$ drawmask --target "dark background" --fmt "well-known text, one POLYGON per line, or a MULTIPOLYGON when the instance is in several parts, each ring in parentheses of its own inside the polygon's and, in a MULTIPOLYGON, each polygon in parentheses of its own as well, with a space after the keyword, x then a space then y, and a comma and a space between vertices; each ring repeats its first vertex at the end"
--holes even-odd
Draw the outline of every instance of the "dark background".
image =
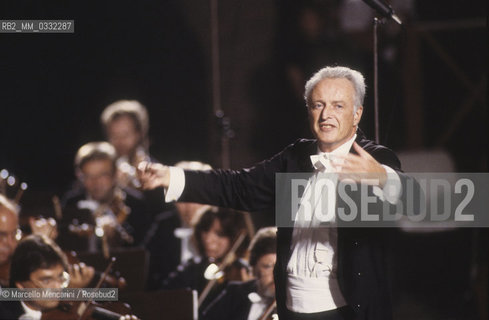
MULTIPOLYGON (((213 112, 212 100, 209 2, 200 0, 123 1, 1 1, 0 19, 75 19, 75 34, 0 34, 0 166, 30 185, 22 200, 24 214, 36 214, 50 212, 52 195, 62 195, 74 179, 72 162, 76 151, 85 142, 104 139, 99 122, 99 115, 105 106, 118 99, 137 99, 147 106, 150 116, 151 154, 165 164, 182 160, 201 160, 217 167, 221 165, 220 129, 213 112)), ((309 136, 303 103, 287 76, 291 66, 298 66, 307 80, 311 72, 327 64, 342 63, 357 68, 366 75, 368 90, 361 128, 373 138, 373 103, 371 26, 352 34, 340 29, 337 22, 339 1, 221 0, 219 4, 221 83, 222 108, 230 120, 234 134, 229 151, 230 167, 248 166, 277 152, 300 136, 309 136), (322 18, 321 35, 314 40, 306 40, 299 29, 299 14, 304 7, 312 8, 322 18)), ((485 1, 415 0, 412 12, 402 17, 405 25, 401 29, 390 22, 380 28, 380 68, 381 142, 397 151, 414 152, 442 151, 450 157, 455 170, 465 172, 488 172, 487 78, 487 10, 485 1)), ((398 234, 393 259, 395 312, 398 319, 473 319, 484 305, 487 312, 487 230, 453 230, 431 234, 398 234), (481 301, 480 289, 486 293, 481 301)), ((372 12, 365 6, 365 14, 372 12)))
MULTIPOLYGON (((77 148, 88 141, 103 139, 98 117, 105 106, 117 99, 138 99, 149 108, 151 151, 158 160, 169 163, 184 159, 196 159, 220 166, 219 130, 211 106, 210 41, 209 5, 204 1, 105 1, 95 4, 76 1, 1 1, 0 19, 75 19, 75 34, 0 34, 0 72, 1 144, 0 165, 28 183, 31 189, 61 193, 73 178, 72 160, 77 148)), ((298 137, 309 135, 302 101, 291 95, 284 71, 289 63, 312 57, 306 53, 320 52, 321 47, 304 44, 295 30, 298 9, 309 2, 325 12, 329 7, 325 3, 338 3, 342 1, 309 1, 300 4, 290 1, 221 2, 219 6, 222 108, 229 117, 235 134, 230 153, 231 167, 246 166, 273 154, 298 137)), ((474 105, 460 120, 452 134, 441 143, 440 137, 469 98, 470 88, 464 87, 455 74, 429 46, 422 43, 419 49, 421 74, 419 88, 422 92, 421 114, 416 127, 406 128, 406 118, 413 106, 405 106, 402 59, 407 55, 405 30, 426 22, 481 20, 485 23, 486 11, 484 1, 416 1, 412 15, 396 36, 380 34, 381 46, 394 46, 399 53, 396 62, 380 62, 381 142, 397 150, 442 148, 451 154, 459 171, 487 171, 487 132, 486 83, 474 105), (422 141, 408 142, 409 131, 423 131, 422 141)), ((487 74, 487 29, 480 27, 451 29, 431 33, 475 87, 487 74)), ((361 39, 347 38, 349 43, 322 64, 343 62, 342 57, 351 56, 346 62, 364 72, 367 78, 368 92, 362 128, 373 138, 371 50, 363 45, 370 42, 370 30, 365 30, 361 39)), ((312 65, 305 69, 305 78, 320 66, 312 65)), ((329 55, 333 47, 326 44, 324 51, 329 55)))

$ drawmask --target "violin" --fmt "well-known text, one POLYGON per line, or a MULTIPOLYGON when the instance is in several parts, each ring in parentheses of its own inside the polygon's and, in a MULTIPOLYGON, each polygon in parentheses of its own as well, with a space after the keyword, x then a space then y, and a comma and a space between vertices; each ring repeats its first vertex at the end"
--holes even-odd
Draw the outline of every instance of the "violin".
POLYGON ((90 237, 94 235, 100 238, 102 246, 102 251, 106 259, 110 258, 109 248, 116 247, 126 244, 130 245, 134 243, 134 239, 126 230, 122 225, 126 220, 129 215, 130 209, 125 203, 125 194, 121 188, 115 188, 112 200, 108 203, 99 204, 92 201, 81 201, 78 203, 79 209, 86 209, 91 212, 92 222, 79 224, 77 220, 73 220, 68 226, 69 232, 85 238, 90 237))
POLYGON ((130 211, 129 207, 125 205, 125 195, 121 188, 116 188, 113 199, 110 205, 110 208, 116 217, 117 224, 116 229, 119 233, 123 241, 129 244, 133 244, 134 240, 132 236, 128 234, 126 230, 122 226, 128 216, 130 211))
MULTIPOLYGON (((127 283, 124 277, 118 275, 114 275, 107 273, 103 279, 103 281, 100 285, 101 287, 114 288, 118 288, 119 290, 123 290, 127 287, 127 283)), ((74 265, 82 263, 79 259, 75 251, 71 251, 69 252, 65 252, 68 262, 70 269, 74 265)), ((102 277, 102 272, 95 270, 94 277, 92 278, 96 279, 98 278, 101 279, 102 277)))
POLYGON ((236 252, 246 237, 246 232, 242 231, 239 235, 231 248, 224 258, 219 266, 212 264, 208 266, 205 272, 204 277, 211 281, 209 281, 204 289, 201 293, 198 298, 198 305, 201 306, 204 301, 212 290, 216 285, 225 281, 239 280, 243 280, 241 276, 242 272, 242 267, 236 268, 233 263, 236 259, 236 252))
MULTIPOLYGON (((45 311, 42 314, 41 320, 55 320, 59 319, 66 320, 94 320, 99 319, 112 320, 117 320, 126 315, 130 315, 131 309, 129 305, 119 302, 108 302, 103 304, 97 303, 91 299, 87 301, 63 302, 58 304, 56 308, 45 311)), ((100 279, 95 288, 100 288, 101 284, 106 281, 106 278, 116 259, 113 257, 100 279)), ((137 317, 131 315, 129 319, 137 319, 137 317)))
POLYGON ((125 156, 117 159, 116 163, 117 171, 117 179, 119 186, 124 187, 130 187, 136 189, 140 189, 142 186, 137 174, 137 166, 140 162, 145 161, 149 161, 151 160, 147 153, 142 148, 138 148, 135 153, 131 160, 125 156))
MULTIPOLYGON (((30 217, 29 222, 30 226, 33 233, 42 235, 46 236, 54 241, 58 233, 56 221, 52 218, 44 219, 46 218, 38 218, 30 217)), ((100 284, 104 287, 117 288, 122 290, 126 288, 127 286, 126 280, 122 277, 115 275, 107 274, 102 284, 100 284)), ((75 251, 64 252, 67 259, 68 265, 69 270, 72 271, 79 266, 85 265, 80 261, 75 251)), ((4 271, 4 266, 0 267, 0 279, 4 278, 4 272, 7 272, 5 279, 8 279, 8 269, 11 264, 6 264, 4 271)), ((94 275, 91 277, 94 279, 100 278, 102 272, 95 270, 94 275)), ((88 286, 88 282, 87 284, 84 286, 88 286)))
POLYGON ((259 320, 274 320, 278 319, 278 316, 276 314, 276 300, 274 299, 272 303, 271 303, 260 317, 259 320))
POLYGON ((88 307, 82 307, 85 305, 72 302, 64 302, 59 304, 57 308, 46 311, 42 313, 41 320, 94 320, 98 319, 111 320, 118 320, 125 315, 131 313, 131 310, 127 304, 116 302, 108 302, 103 304, 92 302, 88 307))
MULTIPOLYGON (((77 210, 87 210, 81 218, 82 222, 81 224, 77 218, 73 217, 68 223, 64 222, 66 227, 61 229, 69 231, 65 234, 75 247, 84 250, 97 250, 93 247, 96 243, 100 243, 103 254, 106 260, 110 258, 110 249, 114 247, 119 247, 125 244, 134 244, 134 239, 123 226, 129 215, 130 209, 125 203, 126 193, 121 189, 117 187, 113 190, 113 195, 110 201, 106 203, 100 203, 90 200, 80 200, 77 204, 77 210), (80 239, 73 240, 68 234, 72 234, 85 239, 85 248, 82 249, 84 241, 80 239), (92 240, 98 239, 97 242, 92 240)), ((57 219, 61 221, 63 216, 58 197, 53 197, 53 204, 57 219)))

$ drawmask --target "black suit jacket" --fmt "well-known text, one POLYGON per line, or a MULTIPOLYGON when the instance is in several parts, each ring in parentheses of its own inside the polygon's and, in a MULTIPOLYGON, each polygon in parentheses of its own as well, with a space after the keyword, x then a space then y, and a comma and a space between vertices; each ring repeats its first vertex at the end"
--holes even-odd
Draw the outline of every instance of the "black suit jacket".
MULTIPOLYGON (((74 237, 67 231, 67 227, 75 218, 80 223, 87 223, 94 224, 92 213, 87 210, 82 210, 78 209, 77 205, 80 200, 87 200, 86 191, 82 188, 73 188, 64 195, 62 203, 63 213, 63 220, 60 229, 60 237, 58 241, 65 250, 85 251, 87 245, 77 246, 81 243, 80 238, 74 237)), ((124 188, 123 191, 125 195, 124 203, 130 210, 129 214, 125 221, 122 223, 122 227, 134 238, 134 242, 131 246, 136 246, 141 245, 145 235, 150 225, 151 219, 149 210, 142 193, 137 190, 129 188, 124 188)))
MULTIPOLYGON (((175 230, 181 226, 181 220, 175 207, 173 210, 163 212, 155 216, 152 223, 147 232, 142 245, 148 250, 150 254, 149 275, 147 288, 150 290, 155 290, 159 288, 163 280, 166 279, 170 272, 174 271, 181 262, 181 250, 182 244, 181 240, 175 236, 175 230)), ((160 200, 161 202, 161 193, 160 200)))
MULTIPOLYGON (((204 172, 190 171, 185 172, 186 185, 179 201, 199 202, 249 211, 268 209, 275 205, 275 173, 284 172, 314 172, 309 156, 317 153, 317 140, 300 139, 270 159, 259 163, 251 168, 239 170, 216 170, 204 172)), ((338 280, 343 295, 349 305, 354 308, 358 319, 392 319, 385 264, 384 259, 385 231, 371 228, 338 228, 338 280)), ((285 309, 286 291, 286 269, 291 253, 292 228, 279 228, 277 235, 277 262, 275 268, 275 274, 277 305, 279 317, 285 309)), ((366 139, 359 130, 356 142, 379 162, 397 171, 404 185, 407 178, 401 173, 399 160, 391 150, 366 139)))
MULTIPOLYGON (((167 279, 162 282, 161 289, 166 290, 172 290, 185 288, 188 289, 196 290, 200 295, 205 288, 209 281, 204 276, 207 267, 212 263, 207 259, 194 258, 178 266, 176 270, 170 273, 167 279)), ((207 308, 209 304, 213 301, 226 286, 229 282, 227 281, 216 283, 199 307, 199 312, 201 312, 207 308)), ((232 267, 238 270, 248 267, 244 260, 238 259, 233 262, 232 267)))
POLYGON ((7 319, 12 320, 17 319, 22 315, 25 313, 24 309, 19 301, 0 301, 0 319, 7 319))
POLYGON ((207 308, 200 317, 201 320, 219 320, 223 319, 236 320, 247 320, 249 312, 251 308, 251 302, 247 296, 252 292, 257 292, 257 287, 256 280, 251 280, 246 282, 231 282, 207 308))

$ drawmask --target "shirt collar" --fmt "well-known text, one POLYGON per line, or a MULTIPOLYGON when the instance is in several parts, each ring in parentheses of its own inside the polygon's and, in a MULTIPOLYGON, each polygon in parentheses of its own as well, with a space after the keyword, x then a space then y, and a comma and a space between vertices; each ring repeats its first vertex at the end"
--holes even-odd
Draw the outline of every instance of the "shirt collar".
POLYGON ((323 152, 319 149, 319 145, 317 148, 317 155, 327 155, 325 156, 334 155, 347 155, 349 152, 358 134, 354 134, 354 136, 343 144, 341 145, 337 148, 330 152, 323 152))
POLYGON ((21 304, 25 312, 19 319, 33 319, 31 320, 37 319, 41 319, 42 315, 42 312, 37 310, 35 310, 26 305, 22 300, 21 303, 21 304))

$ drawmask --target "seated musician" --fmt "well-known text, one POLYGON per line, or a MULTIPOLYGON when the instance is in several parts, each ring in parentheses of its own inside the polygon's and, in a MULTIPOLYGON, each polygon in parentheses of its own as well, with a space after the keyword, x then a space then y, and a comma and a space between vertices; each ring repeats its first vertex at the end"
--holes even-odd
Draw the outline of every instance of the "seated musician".
MULTIPOLYGON (((19 228, 18 219, 18 213, 15 204, 4 196, 0 194, 0 278, 0 286, 8 287, 9 281, 9 276, 11 265, 11 257, 22 235, 19 228)), ((69 265, 68 270, 71 279, 69 287, 78 288, 86 287, 94 278, 95 271, 93 267, 87 266, 83 263, 79 263, 69 265)), ((32 228, 33 234, 42 235, 38 229, 32 228)))
POLYGON ((11 257, 21 236, 18 223, 18 214, 17 209, 14 203, 1 194, 0 195, 0 286, 4 287, 8 286, 8 281, 11 257))
MULTIPOLYGON (((107 106, 102 113, 100 118, 102 129, 105 134, 107 141, 113 145, 116 153, 117 183, 121 188, 128 188, 139 189, 140 185, 136 170, 138 163, 143 160, 153 162, 159 162, 149 154, 149 140, 148 136, 149 128, 149 117, 147 109, 139 101, 133 100, 118 100, 107 106)), ((161 192, 164 191, 160 188, 156 190, 144 190, 143 193, 146 206, 149 213, 153 221, 157 220, 156 216, 165 211, 171 210, 174 207, 161 201, 161 192)))
POLYGON ((234 259, 228 268, 225 269, 226 276, 219 280, 206 296, 206 298, 200 303, 199 308, 204 311, 206 305, 216 297, 225 286, 228 280, 239 280, 248 279, 248 272, 247 263, 242 259, 246 253, 247 247, 251 238, 252 231, 251 222, 248 222, 246 214, 242 212, 220 209, 217 211, 209 210, 204 213, 200 218, 194 229, 194 237, 200 254, 199 258, 191 259, 186 263, 178 267, 176 271, 171 273, 167 279, 163 282, 162 289, 173 289, 188 288, 197 290, 200 296, 214 274, 208 270, 209 265, 213 264, 220 265, 233 246, 236 239, 241 233, 245 232, 245 238, 234 253, 234 259))
MULTIPOLYGON (((10 288, 26 288, 59 289, 68 287, 70 284, 69 266, 65 256, 59 247, 50 239, 46 237, 37 235, 30 235, 20 241, 12 256, 9 284, 10 288)), ((3 301, 0 304, 0 319, 40 320, 43 316, 43 314, 56 308, 59 304, 59 300, 54 299, 50 300, 3 301)), ((119 319, 126 320, 138 319, 131 315, 120 316, 119 319)), ((67 313, 63 318, 70 316, 67 313)))
POLYGON ((144 160, 149 161, 150 157, 148 153, 148 141, 149 119, 147 110, 142 104, 135 100, 119 100, 106 107, 102 113, 100 119, 108 141, 114 146, 117 156, 118 177, 119 185, 123 186, 140 187, 137 180, 135 168, 139 162, 144 160))
POLYGON ((80 231, 75 227, 86 223, 91 226, 91 232, 87 232, 88 241, 85 246, 78 246, 83 237, 76 238, 75 243, 67 244, 68 240, 64 239, 59 241, 62 245, 66 245, 68 249, 98 251, 102 245, 108 243, 109 247, 115 247, 140 244, 148 226, 147 208, 142 195, 136 190, 120 188, 117 184, 116 175, 116 153, 114 147, 106 142, 92 142, 84 145, 77 152, 75 159, 75 167, 79 185, 71 190, 64 196, 63 203, 64 218, 66 224, 71 223, 69 227, 71 231, 75 230, 80 231))
POLYGON ((250 256, 249 260, 255 279, 245 282, 231 282, 209 306, 203 313, 202 320, 216 320, 223 319, 246 320, 257 320, 262 318, 268 308, 274 303, 275 297, 275 288, 273 274, 273 270, 276 260, 276 228, 271 227, 261 229, 257 232, 250 245, 250 256))
MULTIPOLYGON (((9 282, 11 288, 66 288, 69 282, 68 267, 65 257, 59 247, 53 242, 47 238, 35 235, 31 235, 21 240, 12 256, 11 263, 10 279, 9 282)), ((3 301, 1 305, 0 316, 3 319, 25 319, 36 320, 41 319, 42 312, 55 308, 59 305, 59 300, 36 300, 32 301, 3 301)))
MULTIPOLYGON (((199 218, 203 213, 211 208, 211 206, 196 203, 178 202, 170 209, 162 212, 155 216, 153 222, 146 235, 144 242, 144 247, 150 251, 150 261, 148 289, 157 289, 158 284, 167 277, 170 272, 176 269, 177 266, 186 262, 190 259, 197 257, 199 254, 192 239, 193 232, 193 228, 199 218)), ((211 169, 210 165, 195 161, 180 161, 175 166, 183 169, 196 170, 206 170, 211 169)))

